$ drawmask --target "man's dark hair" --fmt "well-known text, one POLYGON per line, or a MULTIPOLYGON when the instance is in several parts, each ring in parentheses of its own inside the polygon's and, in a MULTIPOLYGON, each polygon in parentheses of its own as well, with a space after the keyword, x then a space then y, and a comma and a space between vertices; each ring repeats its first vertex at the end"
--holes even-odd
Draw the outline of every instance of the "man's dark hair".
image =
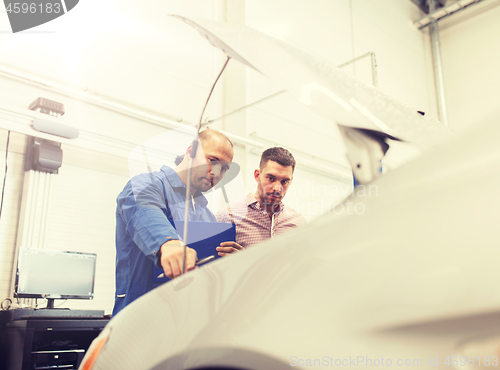
POLYGON ((185 156, 185 154, 184 154, 177 156, 175 160, 175 165, 178 166, 183 160, 185 156))
POLYGON ((288 150, 281 147, 275 147, 265 150, 262 154, 260 164, 259 166, 261 170, 269 160, 276 162, 282 166, 286 167, 288 166, 292 166, 292 171, 294 171, 295 166, 296 162, 292 154, 288 150))

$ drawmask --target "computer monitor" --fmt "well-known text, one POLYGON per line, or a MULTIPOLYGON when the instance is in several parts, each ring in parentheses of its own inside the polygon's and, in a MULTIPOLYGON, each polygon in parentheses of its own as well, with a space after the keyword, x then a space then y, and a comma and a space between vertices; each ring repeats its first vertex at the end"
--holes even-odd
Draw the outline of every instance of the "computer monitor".
POLYGON ((41 249, 37 248, 25 248, 21 247, 19 253, 15 294, 19 298, 44 298, 48 299, 47 308, 54 308, 54 299, 93 299, 96 262, 96 254, 76 252, 41 249))

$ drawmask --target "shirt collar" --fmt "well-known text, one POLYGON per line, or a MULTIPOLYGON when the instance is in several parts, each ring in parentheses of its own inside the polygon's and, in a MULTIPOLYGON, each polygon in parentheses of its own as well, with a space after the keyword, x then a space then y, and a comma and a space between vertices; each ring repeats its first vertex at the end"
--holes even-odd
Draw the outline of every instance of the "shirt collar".
POLYGON ((258 205, 258 200, 256 199, 252 193, 248 193, 246 199, 246 201, 248 206, 255 205, 257 203, 258 205))
MULTIPOLYGON (((165 165, 161 166, 161 170, 165 175, 172 188, 174 188, 181 192, 184 197, 186 192, 186 187, 182 181, 177 173, 171 168, 165 165)), ((196 203, 198 203, 201 207, 205 208, 207 206, 208 202, 204 195, 201 192, 197 191, 193 197, 196 203)))

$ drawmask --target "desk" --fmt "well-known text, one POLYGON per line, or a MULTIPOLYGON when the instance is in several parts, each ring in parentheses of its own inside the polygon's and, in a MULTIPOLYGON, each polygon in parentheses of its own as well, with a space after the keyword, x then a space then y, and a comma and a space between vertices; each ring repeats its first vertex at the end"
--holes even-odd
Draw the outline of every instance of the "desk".
POLYGON ((107 323, 108 319, 70 317, 72 318, 35 318, 15 320, 0 325, 0 368, 7 370, 32 370, 55 369, 77 369, 85 353, 93 339, 98 335, 107 323))

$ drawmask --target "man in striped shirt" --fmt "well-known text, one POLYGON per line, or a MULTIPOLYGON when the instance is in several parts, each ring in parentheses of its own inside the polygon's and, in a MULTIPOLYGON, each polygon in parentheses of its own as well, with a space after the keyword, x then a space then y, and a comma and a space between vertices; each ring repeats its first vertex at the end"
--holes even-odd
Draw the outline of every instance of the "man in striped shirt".
POLYGON ((255 193, 249 193, 242 201, 232 204, 227 208, 220 211, 216 214, 217 222, 236 223, 236 241, 222 242, 217 249, 219 256, 224 256, 262 242, 275 236, 284 233, 292 228, 306 223, 305 219, 301 214, 281 202, 292 182, 295 165, 295 160, 290 152, 284 148, 274 147, 263 152, 260 163, 259 168, 254 171, 254 176, 257 183, 257 189, 255 193))

